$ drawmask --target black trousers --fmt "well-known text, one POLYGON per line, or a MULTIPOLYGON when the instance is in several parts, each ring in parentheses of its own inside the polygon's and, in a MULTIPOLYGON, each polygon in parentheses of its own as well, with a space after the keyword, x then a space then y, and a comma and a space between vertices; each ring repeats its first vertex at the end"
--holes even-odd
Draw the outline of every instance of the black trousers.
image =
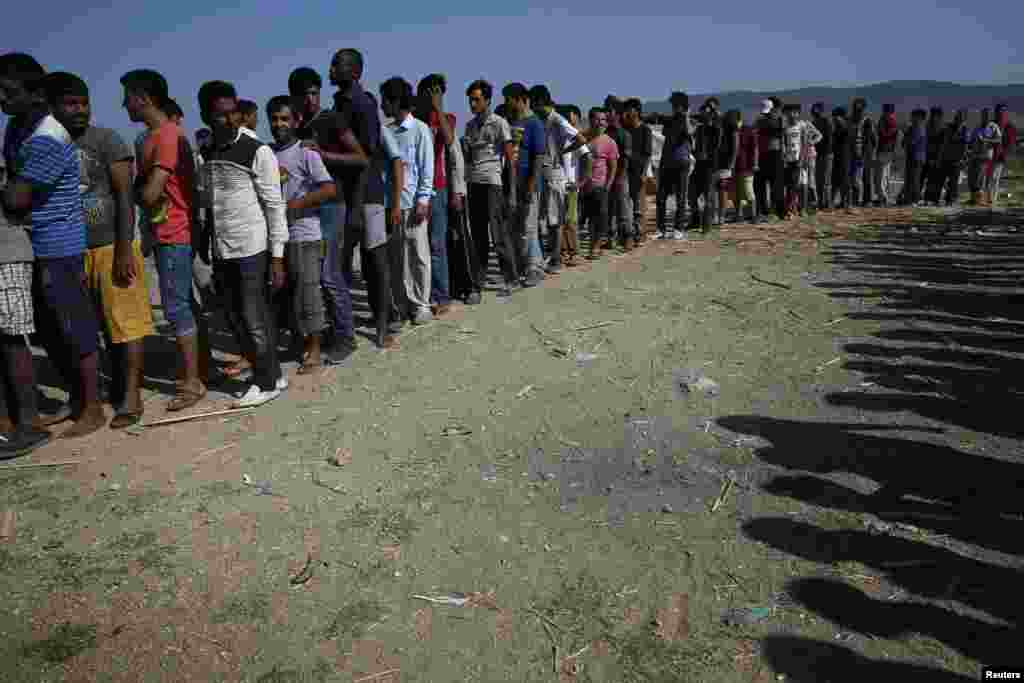
POLYGON ((609 208, 608 193, 604 187, 592 187, 583 193, 583 214, 586 218, 590 229, 591 248, 601 243, 602 240, 608 237, 609 208))
POLYGON ((506 284, 518 282, 515 247, 504 210, 505 202, 502 186, 472 183, 468 187, 469 216, 473 239, 477 254, 477 271, 476 282, 482 283, 486 282, 486 272, 488 267, 492 234, 499 262, 506 284))
POLYGON ((924 163, 908 158, 906 163, 905 190, 905 203, 912 204, 921 200, 921 186, 924 163))
POLYGON ((265 251, 252 256, 234 259, 219 259, 214 262, 214 275, 218 292, 223 292, 222 300, 228 322, 244 355, 252 362, 255 383, 264 391, 274 390, 281 373, 277 352, 277 334, 276 315, 272 309, 272 293, 268 283, 269 275, 269 254, 265 251))
POLYGON ((770 206, 780 218, 785 214, 784 200, 783 165, 781 150, 768 150, 759 161, 759 170, 755 175, 755 197, 761 214, 767 216, 770 212, 770 206))
POLYGON ((479 256, 472 231, 469 226, 465 210, 450 210, 449 217, 447 240, 450 296, 463 300, 473 293, 481 293, 484 283, 478 279, 481 268, 479 264, 479 256))

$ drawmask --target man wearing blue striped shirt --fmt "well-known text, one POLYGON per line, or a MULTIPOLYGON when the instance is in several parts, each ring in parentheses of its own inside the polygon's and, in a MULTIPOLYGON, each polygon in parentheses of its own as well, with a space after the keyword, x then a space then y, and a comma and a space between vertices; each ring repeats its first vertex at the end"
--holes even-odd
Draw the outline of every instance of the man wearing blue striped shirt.
POLYGON ((51 425, 73 416, 76 424, 61 434, 61 438, 76 438, 93 433, 106 424, 98 390, 98 323, 92 303, 84 283, 84 254, 86 250, 86 228, 80 191, 80 170, 77 152, 68 132, 50 113, 44 97, 46 78, 43 68, 32 57, 15 53, 0 57, 0 78, 4 83, 4 111, 13 115, 4 140, 3 151, 7 166, 14 172, 2 198, 6 209, 17 215, 26 216, 31 225, 31 241, 35 259, 33 302, 37 334, 50 359, 67 385, 71 398, 71 408, 46 421, 51 425))
POLYGON ((414 101, 412 85, 403 79, 395 77, 380 85, 383 112, 392 120, 388 127, 398 144, 405 170, 403 188, 401 194, 401 229, 392 234, 392 277, 395 284, 394 291, 400 313, 411 317, 413 324, 423 324, 433 320, 430 305, 431 266, 428 227, 430 212, 430 202, 433 195, 434 155, 433 138, 429 127, 412 115, 414 101))

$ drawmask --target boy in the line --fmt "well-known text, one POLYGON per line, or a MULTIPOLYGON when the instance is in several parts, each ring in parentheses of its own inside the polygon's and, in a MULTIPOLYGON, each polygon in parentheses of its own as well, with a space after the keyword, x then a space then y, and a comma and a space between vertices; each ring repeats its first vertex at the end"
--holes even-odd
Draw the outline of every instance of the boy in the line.
POLYGON ((3 204, 9 214, 29 217, 32 245, 35 258, 33 285, 33 311, 39 340, 68 387, 70 395, 70 415, 62 412, 50 423, 72 417, 76 423, 62 434, 60 438, 73 438, 88 435, 100 429, 106 422, 98 394, 98 325, 89 295, 84 285, 85 269, 86 229, 80 193, 80 174, 78 156, 68 132, 51 114, 45 96, 46 79, 42 68, 32 57, 15 53, 0 58, 4 110, 12 116, 4 141, 4 156, 13 176, 4 191, 3 204))
POLYGON ((114 130, 91 125, 91 108, 87 85, 77 76, 67 73, 53 73, 48 78, 48 97, 53 113, 69 132, 76 148, 80 163, 80 186, 87 230, 88 249, 85 260, 87 286, 102 314, 107 347, 111 355, 112 388, 110 400, 117 413, 109 425, 115 429, 125 428, 141 422, 144 408, 141 395, 145 337, 155 333, 149 296, 144 276, 144 263, 140 245, 135 239, 132 184, 133 166, 133 151, 114 130))
POLYGON ((289 96, 282 95, 270 99, 266 112, 274 142, 272 147, 278 160, 283 198, 286 204, 289 238, 285 251, 285 262, 288 279, 288 291, 293 328, 303 339, 303 355, 298 373, 303 374, 312 372, 321 367, 320 335, 325 325, 323 301, 320 289, 320 280, 323 245, 319 214, 320 205, 336 198, 337 189, 319 154, 303 147, 295 134, 300 120, 292 110, 289 96))

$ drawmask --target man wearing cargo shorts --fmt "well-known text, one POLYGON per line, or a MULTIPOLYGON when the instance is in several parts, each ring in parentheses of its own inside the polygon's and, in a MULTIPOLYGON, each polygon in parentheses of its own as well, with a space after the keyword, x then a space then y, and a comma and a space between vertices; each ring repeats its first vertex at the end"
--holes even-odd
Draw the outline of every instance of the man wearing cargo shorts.
MULTIPOLYGON (((557 273, 561 270, 564 227, 568 224, 568 186, 569 182, 565 159, 578 149, 589 150, 582 134, 559 113, 555 111, 549 89, 543 85, 537 85, 530 89, 530 101, 534 112, 545 126, 546 140, 546 151, 541 160, 541 171, 545 182, 542 204, 547 206, 547 216, 552 236, 550 247, 551 255, 546 266, 547 273, 557 273)), ((575 181, 575 172, 571 176, 575 181)))

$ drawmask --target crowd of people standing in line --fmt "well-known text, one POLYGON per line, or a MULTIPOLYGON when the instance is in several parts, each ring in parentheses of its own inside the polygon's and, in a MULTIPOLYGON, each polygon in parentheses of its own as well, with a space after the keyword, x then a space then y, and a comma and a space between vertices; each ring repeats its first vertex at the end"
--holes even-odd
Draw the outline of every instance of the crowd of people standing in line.
POLYGON ((127 428, 142 421, 143 341, 155 331, 143 259, 152 254, 165 318, 173 331, 178 355, 176 391, 166 410, 184 411, 203 399, 212 376, 208 318, 221 314, 241 349, 240 359, 218 370, 220 377, 249 383, 233 404, 241 409, 263 405, 288 389, 280 354, 294 352, 302 375, 345 361, 357 347, 351 295, 357 246, 379 349, 393 349, 404 324, 421 325, 449 312, 452 300, 481 304, 492 248, 501 272, 496 296, 507 297, 581 261, 580 228, 588 228, 588 259, 598 260, 607 249, 626 253, 644 241, 645 177, 657 178, 656 226, 659 239, 685 239, 688 231, 722 223, 731 201, 735 221, 761 221, 772 212, 782 221, 806 210, 892 203, 890 173, 899 144, 906 149, 904 204, 957 200, 961 168, 967 166, 973 203, 990 201, 1017 137, 1002 105, 970 129, 963 111, 946 124, 941 110, 913 111, 910 125, 900 131, 890 105, 875 122, 862 98, 827 115, 819 103, 805 120, 800 105, 769 99, 749 126, 737 109, 722 113, 714 96, 693 113, 686 93, 671 94, 672 114, 644 116, 641 100, 612 97, 588 111, 585 127, 578 106, 556 105, 548 86, 511 83, 502 88, 503 104, 493 108, 494 86, 480 79, 465 89, 472 116, 459 135, 456 116, 444 109, 447 82, 441 74, 426 75, 416 86, 397 76, 382 83, 378 97, 362 88, 363 55, 356 49, 342 49, 330 61, 333 107, 321 108, 322 78, 309 66, 292 71, 286 93, 272 98, 263 109, 274 141, 265 144, 256 133, 261 108, 224 81, 206 81, 197 93, 203 127, 192 144, 181 129, 183 114, 161 73, 143 68, 121 77, 127 117, 145 127, 131 146, 112 129, 93 125, 88 86, 80 76, 46 70, 23 52, 0 55, 0 104, 9 118, 2 151, 9 177, 3 187, 0 235, 0 458, 24 455, 50 440, 49 427, 71 419, 61 438, 85 437, 106 424, 99 385, 101 345, 110 357, 111 429, 127 428), (69 390, 68 404, 54 414, 40 414, 29 335, 34 335, 69 390), (677 205, 671 226, 667 208, 670 195, 677 205))

